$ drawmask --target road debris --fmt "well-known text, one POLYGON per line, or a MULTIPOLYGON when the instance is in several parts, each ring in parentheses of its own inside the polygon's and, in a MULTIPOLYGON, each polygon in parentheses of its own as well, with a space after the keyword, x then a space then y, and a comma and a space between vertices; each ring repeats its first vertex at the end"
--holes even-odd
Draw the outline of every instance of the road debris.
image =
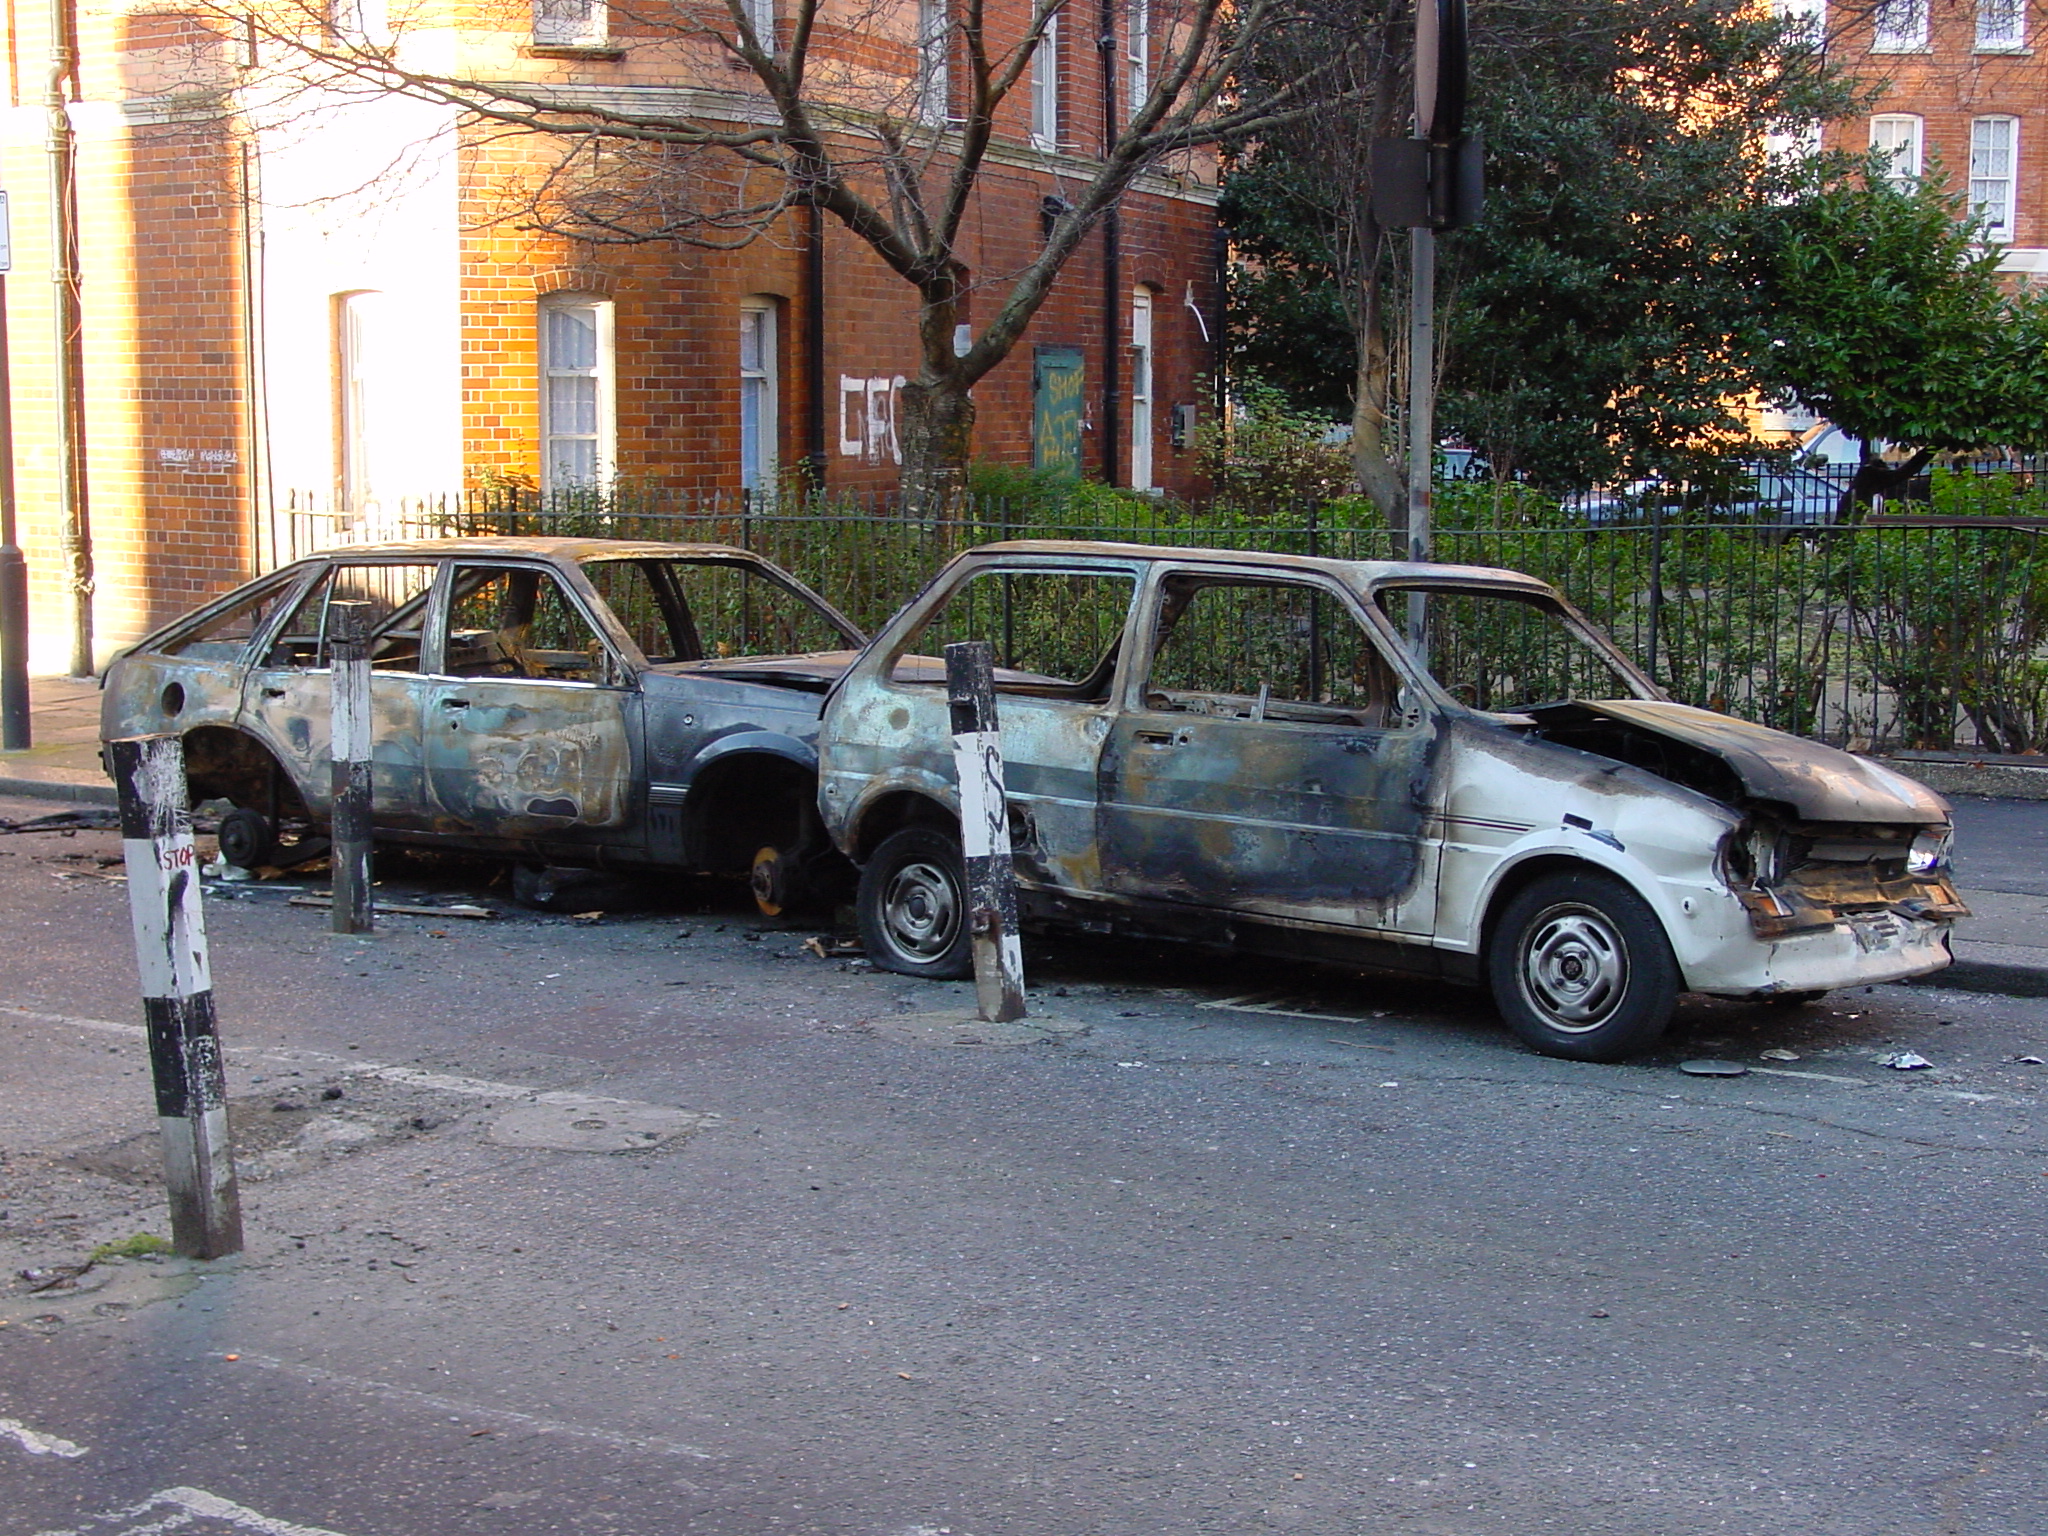
POLYGON ((1800 1054, 1784 1048, 1771 1048, 1760 1052, 1760 1058, 1764 1060, 1783 1062, 1790 1062, 1802 1059, 1800 1054))
POLYGON ((1899 1071, 1919 1070, 1932 1068, 1934 1064, 1928 1059, 1910 1050, 1894 1051, 1880 1059, 1880 1065, 1899 1071))
POLYGON ((1731 1078, 1747 1075, 1750 1069, 1744 1064, 1725 1060, 1711 1059, 1696 1059, 1681 1063, 1678 1068, 1683 1074, 1706 1077, 1731 1078))
POLYGON ((2016 1058, 2018 1064, 2040 1065, 2047 1064, 2041 1056, 2035 1055, 2023 1055, 2016 1058))
MULTIPOLYGON (((496 918, 499 914, 493 909, 467 903, 433 906, 378 902, 374 905, 379 913, 433 917, 452 917, 487 920, 496 918)), ((332 903, 331 895, 309 894, 289 898, 287 906, 314 908, 330 908, 332 903)))

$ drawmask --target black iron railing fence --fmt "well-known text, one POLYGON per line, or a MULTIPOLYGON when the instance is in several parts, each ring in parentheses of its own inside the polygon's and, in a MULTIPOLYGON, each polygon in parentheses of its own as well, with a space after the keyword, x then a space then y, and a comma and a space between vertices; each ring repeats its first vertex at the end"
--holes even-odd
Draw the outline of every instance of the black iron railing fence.
MULTIPOLYGON (((1752 506, 1568 506, 1479 491, 1448 490, 1435 543, 1439 560, 1524 570, 1558 585, 1682 700, 1857 747, 1958 749, 2005 753, 2048 752, 2048 526, 2008 487, 1969 515, 1846 523, 1752 506)), ((280 513, 278 560, 343 542, 467 533, 551 533, 725 543, 753 549, 798 574, 868 628, 879 624, 953 554, 978 543, 1011 538, 1064 538, 1265 550, 1352 559, 1391 559, 1394 539, 1358 502, 1255 511, 1204 508, 1086 489, 1073 497, 969 501, 945 519, 908 515, 887 498, 721 498, 645 492, 541 498, 530 492, 491 490, 396 504, 359 516, 303 511, 280 513)))

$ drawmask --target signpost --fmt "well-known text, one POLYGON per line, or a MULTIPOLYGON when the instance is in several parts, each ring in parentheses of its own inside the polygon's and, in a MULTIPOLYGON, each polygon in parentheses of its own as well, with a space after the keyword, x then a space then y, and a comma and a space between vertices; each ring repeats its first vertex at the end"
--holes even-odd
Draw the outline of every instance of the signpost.
POLYGON ((17 542, 17 516, 11 400, 11 363, 8 349, 6 276, 11 270, 11 222, 7 191, 0 189, 0 750, 17 751, 31 747, 31 719, 27 672, 28 600, 26 562, 17 542))
POLYGON ((367 933, 374 927, 371 899, 371 674, 368 651, 372 606, 368 601, 344 599, 328 604, 328 656, 332 693, 330 712, 331 830, 331 911, 333 932, 340 934, 367 933))
MULTIPOLYGON (((1478 217, 1483 199, 1483 150, 1479 137, 1464 132, 1468 82, 1466 0, 1416 0, 1414 59, 1414 132, 1411 138, 1379 140, 1372 147, 1372 214, 1381 227, 1410 229, 1411 264, 1407 436, 1409 456, 1407 558, 1420 561, 1432 558, 1432 499, 1435 373, 1434 290, 1436 230, 1467 226, 1478 217)), ((1420 648, 1422 641, 1420 598, 1411 599, 1411 640, 1420 648)))
POLYGON ((1020 937, 1002 756, 994 692, 994 650, 988 641, 953 642, 945 647, 947 687, 959 785, 961 830, 979 1018, 989 1022, 1012 1022, 1025 1016, 1020 937))

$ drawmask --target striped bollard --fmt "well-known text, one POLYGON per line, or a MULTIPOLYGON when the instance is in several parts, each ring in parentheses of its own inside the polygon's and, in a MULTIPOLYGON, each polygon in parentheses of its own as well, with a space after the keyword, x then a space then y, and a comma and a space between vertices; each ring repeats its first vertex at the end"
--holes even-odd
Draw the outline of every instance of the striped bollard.
POLYGON ((954 743, 979 1018, 991 1022, 1009 1022, 1026 1016, 1023 973, 1003 765, 994 692, 994 655, 991 643, 973 640, 945 646, 948 697, 954 743))
POLYGON ((374 922, 371 898, 371 750, 369 636, 372 604, 359 600, 336 600, 328 604, 328 657, 331 677, 330 744, 332 807, 330 822, 331 905, 332 931, 340 935, 370 932, 374 922))
POLYGON ((188 812, 182 741, 172 734, 113 740, 108 749, 119 792, 124 858, 148 1035, 174 1246, 185 1257, 209 1260, 242 1250, 241 1216, 228 1129, 223 1064, 216 1026, 198 868, 188 812))

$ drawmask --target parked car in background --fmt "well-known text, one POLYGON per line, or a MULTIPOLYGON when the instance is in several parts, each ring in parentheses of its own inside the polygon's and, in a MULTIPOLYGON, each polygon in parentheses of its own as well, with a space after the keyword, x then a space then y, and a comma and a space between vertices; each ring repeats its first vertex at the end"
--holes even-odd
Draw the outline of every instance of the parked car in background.
POLYGON ((841 613, 790 575, 754 554, 723 546, 554 538, 463 538, 340 548, 284 566, 158 631, 117 657, 104 678, 102 738, 170 731, 182 736, 193 802, 230 801, 219 829, 228 863, 254 869, 318 839, 329 815, 330 607, 345 598, 370 604, 373 824, 379 840, 505 854, 528 876, 548 866, 635 866, 749 875, 765 908, 778 908, 820 860, 835 860, 815 816, 815 741, 822 698, 864 639, 841 613))
POLYGON ((1685 988, 1735 998, 1810 999, 1836 987, 1917 976, 1947 965, 1949 927, 1965 912, 1947 876, 1948 808, 1933 792, 1864 758, 1669 700, 1599 631, 1543 582, 1510 571, 1107 544, 1038 542, 990 545, 958 557, 876 636, 828 699, 819 743, 821 803, 830 837, 861 869, 857 910, 870 959, 904 975, 966 975, 970 940, 941 649, 955 639, 993 641, 1021 908, 1038 924, 1178 938, 1281 955, 1381 965, 1488 986, 1508 1023, 1536 1049, 1581 1059, 1610 1060, 1653 1045, 1685 988), (1427 666, 1403 639, 1416 608, 1426 613, 1427 666))

